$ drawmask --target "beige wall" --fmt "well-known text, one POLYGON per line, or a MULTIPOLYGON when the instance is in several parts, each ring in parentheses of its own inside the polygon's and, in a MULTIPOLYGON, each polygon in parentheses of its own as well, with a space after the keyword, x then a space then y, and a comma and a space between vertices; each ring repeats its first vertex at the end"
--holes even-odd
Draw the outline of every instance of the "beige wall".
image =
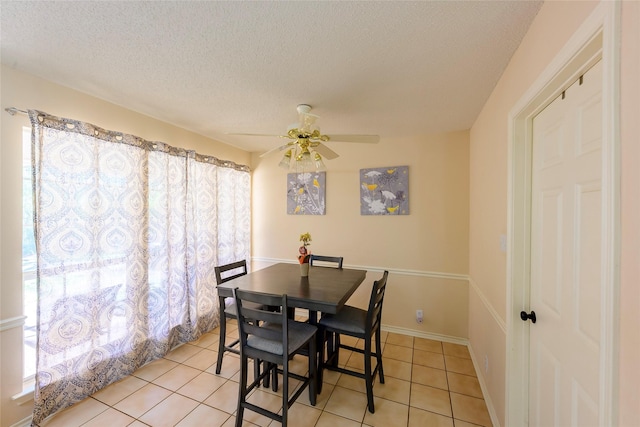
MULTIPOLYGON (((295 260, 299 234, 309 231, 314 238, 311 248, 313 252, 344 255, 346 264, 368 269, 367 285, 379 277, 383 268, 391 271, 383 318, 385 326, 396 331, 465 342, 468 334, 468 308, 469 136, 467 131, 416 138, 382 138, 380 145, 337 144, 332 147, 340 153, 340 158, 327 162, 327 216, 291 216, 286 214, 286 171, 277 167, 277 156, 264 159, 136 113, 6 67, 2 67, 0 194, 1 209, 0 320, 21 316, 21 129, 30 124, 24 115, 11 116, 3 110, 8 107, 39 109, 52 114, 88 121, 104 128, 131 133, 150 140, 158 140, 243 164, 253 163, 253 243, 254 268, 280 260, 295 260), (361 216, 359 206, 359 168, 408 165, 410 169, 410 215, 395 217, 361 216), (415 321, 415 310, 419 308, 424 310, 426 320, 419 326, 415 321)), ((10 397, 22 391, 20 328, 2 331, 0 357, 2 383, 0 393, 1 426, 10 425, 31 414, 31 402, 18 406, 10 397)), ((368 298, 369 286, 362 286, 350 302, 364 307, 368 298)))
MULTIPOLYGON (((391 271, 383 321, 387 327, 409 333, 469 339, 476 362, 489 358, 489 370, 480 369, 490 402, 500 424, 504 426, 505 394, 506 254, 499 249, 500 235, 507 233, 507 113, 596 6, 594 2, 546 2, 470 131, 416 138, 383 137, 379 145, 332 144, 341 157, 327 162, 327 215, 314 217, 286 215, 286 172, 276 167, 278 156, 262 159, 182 130, 95 99, 3 67, 1 76, 0 207, 0 320, 20 315, 20 127, 28 124, 26 117, 12 117, 3 111, 5 107, 37 108, 53 114, 81 119, 109 129, 119 130, 180 146, 184 144, 200 152, 246 164, 253 161, 253 252, 255 269, 279 260, 295 260, 299 234, 308 231, 313 235, 312 252, 344 255, 346 264, 368 268, 367 284, 379 276, 381 268, 391 271), (364 167, 410 165, 411 215, 391 218, 359 215, 358 170, 364 167), (417 325, 413 318, 416 307, 425 309, 425 324, 417 325)), ((640 90, 638 79, 640 72, 640 2, 625 1, 622 5, 621 100, 621 237, 619 426, 640 425, 640 370, 636 369, 640 354, 640 146, 640 90)), ((18 407, 9 398, 20 390, 20 335, 17 328, 1 332, 0 351, 0 425, 10 425, 32 412, 29 405, 18 407)), ((351 302, 362 306, 367 299, 366 290, 362 286, 351 302)))
MULTIPOLYGON (((470 131, 470 249, 469 260, 470 291, 469 304, 470 317, 469 338, 472 352, 479 361, 488 355, 490 368, 487 373, 482 372, 490 400, 500 423, 504 425, 505 415, 506 325, 507 315, 506 254, 499 250, 499 235, 507 233, 507 182, 508 116, 509 112, 596 6, 597 2, 565 2, 551 1, 544 4, 496 87, 470 131)), ((639 358, 639 303, 640 288, 639 255, 640 187, 638 137, 639 131, 638 56, 640 51, 638 40, 638 2, 623 2, 622 37, 621 115, 622 119, 621 139, 622 163, 622 218, 620 336, 620 425, 640 425, 638 385, 640 381, 640 372, 636 365, 639 358)))
POLYGON ((381 275, 380 270, 388 269, 390 273, 383 315, 383 324, 388 330, 465 341, 467 336, 468 202, 468 132, 454 132, 424 137, 400 138, 382 136, 380 144, 329 143, 341 156, 326 162, 326 216, 296 216, 286 214, 286 185, 287 171, 276 166, 281 159, 277 154, 261 159, 254 154, 253 193, 253 257, 259 261, 296 261, 300 233, 310 232, 313 239, 310 249, 313 253, 344 256, 346 265, 369 269, 366 285, 361 287, 349 303, 363 307, 367 301, 371 283, 381 275), (361 216, 359 202, 359 169, 364 168, 409 165, 410 216, 361 216), (425 316, 425 323, 418 325, 415 320, 415 309, 423 309, 425 316))
POLYGON ((620 403, 619 426, 640 426, 640 371, 638 364, 640 357, 640 165, 640 1, 625 1, 622 5, 621 90, 621 226, 621 266, 620 289, 620 375, 619 387, 620 403))
MULTIPOLYGON (((248 165, 251 160, 249 153, 122 108, 117 106, 14 70, 3 66, 1 72, 1 106, 0 117, 1 129, 0 152, 0 261, 0 322, 22 315, 21 288, 21 277, 22 141, 22 126, 30 126, 27 116, 21 115, 11 116, 3 110, 9 106, 24 109, 38 109, 54 115, 87 121, 103 128, 133 134, 149 140, 163 141, 171 145, 192 149, 200 153, 248 165)), ((19 406, 11 400, 12 396, 22 391, 22 336, 20 327, 1 331, 0 350, 0 425, 9 426, 29 415, 32 411, 31 402, 19 406)))
POLYGON ((507 235, 507 194, 508 114, 515 104, 593 9, 597 2, 560 2, 552 1, 544 4, 470 131, 470 233, 469 238, 470 314, 469 338, 471 351, 477 361, 483 363, 486 356, 490 369, 486 372, 481 372, 494 413, 501 426, 505 423, 506 319, 507 297, 506 277, 507 265, 506 252, 501 251, 499 245, 500 235, 507 235))

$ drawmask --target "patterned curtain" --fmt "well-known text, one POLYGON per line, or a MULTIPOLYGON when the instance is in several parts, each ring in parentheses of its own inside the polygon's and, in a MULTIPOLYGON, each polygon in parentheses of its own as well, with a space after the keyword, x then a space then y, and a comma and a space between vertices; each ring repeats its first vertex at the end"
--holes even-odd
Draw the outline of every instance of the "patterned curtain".
POLYGON ((219 318, 213 266, 250 257, 250 174, 247 167, 129 135, 105 130, 84 122, 61 118, 31 110, 34 196, 34 219, 37 254, 38 306, 37 331, 37 368, 33 425, 37 425, 49 415, 73 404, 131 373, 146 363, 163 356, 176 345, 193 340, 218 325, 219 318))

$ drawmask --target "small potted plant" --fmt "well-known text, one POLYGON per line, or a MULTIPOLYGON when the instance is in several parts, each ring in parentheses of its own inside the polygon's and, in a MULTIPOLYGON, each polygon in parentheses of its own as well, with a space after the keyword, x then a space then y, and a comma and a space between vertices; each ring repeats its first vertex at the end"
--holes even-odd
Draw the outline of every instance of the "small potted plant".
POLYGON ((309 268, 310 252, 307 248, 311 241, 311 236, 308 232, 300 235, 300 241, 302 242, 302 246, 299 249, 299 253, 298 258, 301 268, 301 276, 305 277, 308 276, 309 268))

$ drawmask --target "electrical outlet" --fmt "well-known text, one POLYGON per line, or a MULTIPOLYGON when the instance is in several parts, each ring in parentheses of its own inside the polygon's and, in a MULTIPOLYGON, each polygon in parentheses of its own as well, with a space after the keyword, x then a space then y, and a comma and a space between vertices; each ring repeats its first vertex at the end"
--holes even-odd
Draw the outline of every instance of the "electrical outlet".
POLYGON ((417 311, 416 309, 416 319, 417 323, 421 324, 423 321, 423 310, 418 309, 417 311))
POLYGON ((488 373, 489 367, 489 360, 487 355, 485 355, 484 362, 484 367, 485 373, 488 373))

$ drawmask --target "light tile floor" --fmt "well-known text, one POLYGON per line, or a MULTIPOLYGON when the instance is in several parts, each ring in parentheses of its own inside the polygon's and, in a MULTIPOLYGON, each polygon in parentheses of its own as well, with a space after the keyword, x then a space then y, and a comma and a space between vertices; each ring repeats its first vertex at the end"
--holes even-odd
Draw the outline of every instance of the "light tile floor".
MULTIPOLYGON (((364 380, 331 371, 325 371, 324 385, 315 407, 310 406, 307 391, 302 394, 290 410, 290 426, 343 427, 388 427, 392 426, 419 427, 427 426, 450 427, 491 426, 491 422, 468 350, 465 346, 386 332, 382 334, 385 383, 374 385, 375 414, 367 412, 364 380)), ((194 426, 234 426, 238 390, 239 358, 231 353, 225 354, 221 375, 216 375, 215 370, 219 333, 217 328, 196 341, 180 346, 163 358, 150 363, 129 376, 113 384, 81 402, 52 416, 43 423, 43 427, 62 427, 174 426, 187 427, 194 426)), ((274 410, 280 407, 281 397, 269 389, 261 388, 252 393, 250 401, 274 410)), ((364 360, 361 354, 341 351, 339 364, 362 370, 364 360)), ((243 426, 277 426, 281 424, 246 410, 243 426)), ((227 328, 228 336, 237 338, 237 323, 230 321, 227 328)), ((306 358, 297 355, 293 363, 303 369, 306 365, 306 358)), ((343 336, 342 341, 356 346, 362 344, 343 336)), ((290 388, 293 393, 294 382, 290 388)))

